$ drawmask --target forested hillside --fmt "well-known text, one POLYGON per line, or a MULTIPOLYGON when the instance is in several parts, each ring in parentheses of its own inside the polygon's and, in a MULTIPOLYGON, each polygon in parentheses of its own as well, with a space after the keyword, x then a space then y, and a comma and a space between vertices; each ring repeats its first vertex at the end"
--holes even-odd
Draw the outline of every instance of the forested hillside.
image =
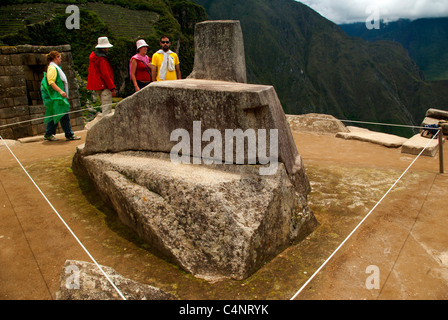
MULTIPOLYGON (((442 88, 448 89, 447 83, 439 83, 435 86, 424 81, 422 72, 410 57, 406 49, 397 42, 383 41, 373 43, 364 41, 360 38, 348 36, 340 27, 323 17, 307 6, 292 0, 194 0, 199 4, 203 5, 211 19, 233 19, 241 21, 245 44, 248 82, 274 85, 286 112, 292 114, 301 114, 314 112, 329 114, 341 119, 400 124, 420 124, 428 108, 433 107, 448 109, 448 99, 442 88)), ((411 130, 383 127, 372 127, 368 128, 408 136, 412 134, 411 130)))
POLYGON ((172 48, 179 53, 182 74, 187 75, 192 71, 194 59, 194 24, 207 19, 205 11, 202 7, 190 1, 184 0, 120 0, 98 1, 48 1, 24 0, 14 1, 8 0, 1 3, 0 10, 0 44, 9 45, 29 44, 34 45, 51 45, 70 44, 76 69, 84 80, 87 78, 88 58, 97 43, 97 38, 101 36, 108 36, 110 41, 114 46, 109 52, 113 66, 117 85, 120 89, 120 96, 125 97, 134 91, 129 79, 128 69, 130 57, 135 54, 135 40, 144 38, 150 46, 149 55, 159 49, 159 37, 165 34, 172 38, 172 48), (70 30, 66 28, 66 19, 70 16, 65 11, 69 4, 76 4, 80 10, 80 29, 74 29, 70 30))
POLYGON ((403 19, 396 21, 387 23, 381 22, 379 29, 367 29, 364 23, 345 24, 340 26, 348 35, 359 37, 367 41, 371 41, 388 40, 397 42, 407 49, 411 57, 423 71, 427 80, 448 80, 448 17, 446 18, 429 18, 413 20, 403 19))

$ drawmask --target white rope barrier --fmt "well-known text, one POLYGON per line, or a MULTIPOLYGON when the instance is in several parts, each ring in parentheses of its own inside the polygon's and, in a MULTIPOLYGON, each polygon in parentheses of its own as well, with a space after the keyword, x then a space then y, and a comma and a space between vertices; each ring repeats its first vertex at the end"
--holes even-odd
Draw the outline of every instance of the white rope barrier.
MULTIPOLYGON (((75 113, 80 112, 88 111, 92 112, 96 112, 95 107, 93 107, 86 109, 82 109, 70 111, 63 113, 58 114, 50 116, 46 116, 32 119, 16 122, 10 124, 0 125, 0 129, 11 126, 22 124, 34 121, 41 120, 55 116, 59 116, 62 115, 75 113)), ((101 108, 101 111, 104 107, 111 106, 115 103, 113 103, 111 104, 107 104, 99 106, 97 106, 101 108)))
MULTIPOLYGON (((316 117, 307 117, 307 119, 311 119, 331 121, 337 121, 355 123, 361 124, 378 125, 386 126, 399 127, 419 129, 425 129, 425 127, 421 126, 407 125, 395 124, 383 123, 371 122, 352 120, 344 120, 335 118, 335 119, 324 118, 316 117)), ((64 113, 53 115, 56 116, 70 114, 78 112, 91 111, 89 112, 97 111, 93 109, 99 107, 102 109, 107 106, 111 106, 116 103, 107 104, 95 107, 91 107, 87 109, 82 109, 71 111, 64 113)), ((0 125, 0 129, 6 127, 25 123, 39 120, 43 120, 47 118, 53 116, 46 116, 48 117, 43 117, 27 120, 22 121, 4 125, 0 125)), ((301 115, 296 115, 299 116, 301 115)))
POLYGON ((389 189, 362 220, 359 223, 353 230, 344 240, 333 252, 327 259, 313 274, 302 286, 289 300, 294 300, 303 290, 315 277, 333 257, 342 247, 357 230, 371 214, 391 191, 396 185, 412 166, 423 153, 432 141, 441 131, 437 131, 439 132, 431 138, 423 149, 407 168, 393 184, 389 189))
POLYGON ((101 267, 90 253, 75 234, 61 216, 36 183, 26 170, 18 159, 0 135, 0 138, 6 147, 23 170, 28 177, 32 182, 37 189, 59 218, 78 243, 86 253, 93 262, 99 269, 123 300, 127 300, 126 299, 119 289, 116 286, 110 278, 101 267))
MULTIPOLYGON (((372 213, 377 207, 392 190, 412 166, 428 147, 431 142, 442 132, 439 129, 438 132, 431 138, 423 149, 407 168, 400 176, 383 196, 353 230, 326 260, 294 295, 289 299, 293 301, 315 277, 342 247, 372 213)), ((75 238, 84 250, 105 276, 122 298, 125 300, 125 298, 103 270, 82 244, 49 201, 26 171, 25 169, 4 141, 0 135, 1 139, 16 160, 28 176, 39 191, 55 212, 57 215, 75 238)), ((332 119, 316 117, 307 117, 310 119, 337 121, 364 124, 389 126, 402 127, 420 129, 425 129, 425 127, 419 126, 394 124, 380 123, 351 120, 332 119)), ((47 117, 38 118, 0 126, 0 128, 17 124, 44 119, 47 117)), ((82 111, 86 111, 86 109, 81 109, 66 113, 73 113, 82 111)))

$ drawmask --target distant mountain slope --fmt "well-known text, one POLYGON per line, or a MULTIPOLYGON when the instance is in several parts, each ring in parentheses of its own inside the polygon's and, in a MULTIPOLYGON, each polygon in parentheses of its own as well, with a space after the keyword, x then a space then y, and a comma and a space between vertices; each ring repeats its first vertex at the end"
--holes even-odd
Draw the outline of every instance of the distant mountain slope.
POLYGON ((151 46, 148 51, 150 55, 160 48, 159 39, 161 35, 165 34, 171 37, 173 50, 178 51, 181 63, 182 74, 187 75, 192 71, 194 59, 194 25, 207 18, 204 8, 188 0, 110 0, 106 1, 44 0, 4 0, 0 5, 0 45, 17 45, 21 44, 44 45, 50 45, 71 44, 75 68, 83 78, 87 79, 88 58, 97 43, 97 37, 107 35, 114 46, 108 54, 111 59, 115 77, 115 82, 120 90, 120 95, 124 97, 135 92, 129 78, 129 58, 135 54, 135 40, 142 38, 151 46), (69 4, 76 4, 80 11, 80 29, 66 29, 66 19, 70 16, 65 11, 69 4))
MULTIPOLYGON (((350 37, 335 24, 324 18, 307 6, 292 0, 194 0, 204 6, 210 19, 233 19, 241 21, 245 44, 248 81, 252 83, 270 84, 275 87, 286 113, 301 114, 313 112, 330 114, 340 119, 360 120, 364 121, 401 124, 420 124, 428 107, 448 108, 448 99, 439 92, 447 84, 439 83, 437 89, 423 81, 422 73, 403 47, 397 43, 383 41, 374 43, 366 42, 359 38, 350 37)), ((413 133, 408 129, 374 126, 369 129, 409 136, 413 133)))
POLYGON ((368 41, 389 40, 399 42, 408 50, 411 57, 423 71, 427 80, 448 80, 448 17, 446 18, 429 18, 413 20, 402 19, 388 24, 381 23, 380 29, 374 29, 370 30, 366 28, 365 23, 358 23, 339 25, 348 35, 359 37, 368 41))

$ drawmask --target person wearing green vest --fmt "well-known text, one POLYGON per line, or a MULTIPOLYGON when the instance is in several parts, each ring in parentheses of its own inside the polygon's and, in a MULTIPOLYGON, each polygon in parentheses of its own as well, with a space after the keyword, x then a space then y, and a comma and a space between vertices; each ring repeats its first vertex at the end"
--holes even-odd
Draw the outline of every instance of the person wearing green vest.
POLYGON ((47 56, 48 65, 47 72, 44 72, 44 76, 41 82, 41 91, 43 102, 46 108, 44 123, 47 124, 44 140, 51 141, 59 140, 54 136, 59 122, 60 122, 67 141, 81 139, 73 133, 70 123, 70 118, 68 113, 70 106, 67 98, 69 93, 67 77, 60 67, 61 61, 62 61, 61 54, 57 51, 51 51, 47 56))

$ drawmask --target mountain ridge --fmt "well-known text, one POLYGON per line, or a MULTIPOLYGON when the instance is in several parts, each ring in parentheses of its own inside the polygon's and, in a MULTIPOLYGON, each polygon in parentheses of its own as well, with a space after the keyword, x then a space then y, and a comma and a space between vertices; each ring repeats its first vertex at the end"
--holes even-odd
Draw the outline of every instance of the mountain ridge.
POLYGON ((349 35, 354 37, 358 37, 370 42, 381 40, 388 40, 397 42, 407 49, 412 59, 417 63, 424 73, 427 80, 448 80, 448 17, 444 18, 424 18, 412 20, 408 19, 400 19, 396 21, 385 23, 381 21, 378 29, 367 29, 365 23, 361 22, 348 24, 340 24, 339 27, 349 35))
MULTIPOLYGON (((203 6, 211 19, 226 19, 237 20, 241 22, 245 44, 248 82, 274 85, 286 113, 292 114, 323 113, 332 115, 339 119, 409 125, 419 125, 423 119, 426 111, 431 107, 448 109, 448 100, 443 96, 444 81, 435 87, 425 81, 421 71, 402 45, 390 41, 368 42, 356 37, 350 37, 338 26, 302 3, 291 0, 247 0, 242 2, 234 0, 193 0, 203 6)), ((411 137, 413 130, 393 127, 369 126, 369 129, 411 137)))

